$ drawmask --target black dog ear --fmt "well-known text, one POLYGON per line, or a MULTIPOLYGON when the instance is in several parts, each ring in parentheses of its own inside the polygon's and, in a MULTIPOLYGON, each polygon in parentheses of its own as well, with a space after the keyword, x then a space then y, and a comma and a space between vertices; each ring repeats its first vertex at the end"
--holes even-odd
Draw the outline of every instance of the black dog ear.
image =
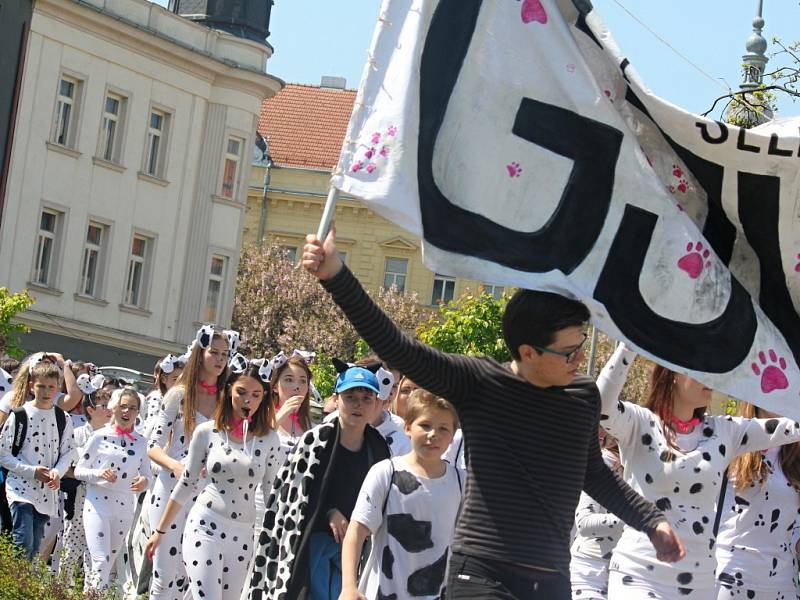
POLYGON ((349 367, 346 363, 337 358, 332 358, 332 363, 338 374, 344 373, 349 367))
POLYGON ((374 374, 382 367, 382 363, 379 361, 375 361, 361 366, 364 366, 362 367, 368 370, 374 374))

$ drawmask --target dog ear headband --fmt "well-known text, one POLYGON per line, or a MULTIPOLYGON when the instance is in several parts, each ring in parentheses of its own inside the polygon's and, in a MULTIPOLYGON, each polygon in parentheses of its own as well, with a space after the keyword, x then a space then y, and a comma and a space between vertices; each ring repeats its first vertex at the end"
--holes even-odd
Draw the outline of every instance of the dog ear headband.
POLYGON ((90 376, 89 374, 83 373, 77 377, 76 381, 77 385, 83 394, 88 395, 93 394, 102 388, 105 382, 105 377, 101 374, 90 376))
MULTIPOLYGON (((198 330, 196 335, 195 342, 205 349, 209 347, 213 338, 215 331, 214 327, 211 325, 203 325, 198 330)), ((227 340, 230 354, 235 354, 239 348, 240 342, 240 333, 234 330, 221 330, 221 335, 227 340)))

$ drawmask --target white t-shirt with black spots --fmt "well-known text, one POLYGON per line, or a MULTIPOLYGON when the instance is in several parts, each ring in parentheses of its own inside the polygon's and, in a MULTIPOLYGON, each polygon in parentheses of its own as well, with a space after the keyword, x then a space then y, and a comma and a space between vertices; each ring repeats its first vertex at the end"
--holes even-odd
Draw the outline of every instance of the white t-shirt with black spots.
POLYGON ((132 433, 134 440, 130 440, 127 436, 117 434, 114 425, 106 425, 93 433, 81 450, 81 454, 75 467, 75 478, 118 493, 132 493, 130 487, 136 476, 151 478, 150 461, 147 455, 147 440, 137 433, 132 433), (117 477, 113 483, 101 478, 102 471, 110 467, 116 471, 117 477))
POLYGON ((273 481, 285 457, 277 433, 271 431, 266 435, 249 439, 246 443, 234 441, 224 432, 218 430, 212 420, 196 426, 191 440, 185 469, 171 496, 172 500, 184 505, 193 498, 203 467, 207 470, 206 484, 196 501, 196 505, 203 506, 228 519, 253 523, 256 517, 255 494, 257 485, 261 484, 267 496, 271 490, 273 481))
POLYGON ((39 409, 29 402, 23 406, 28 418, 26 436, 18 456, 12 456, 12 448, 16 417, 12 411, 0 434, 0 465, 8 469, 9 473, 6 482, 6 492, 8 503, 19 502, 32 504, 38 512, 50 516, 57 516, 59 508, 59 489, 52 490, 43 483, 35 479, 36 466, 43 466, 54 469, 63 475, 74 461, 74 448, 73 429, 71 420, 67 417, 60 445, 55 409, 39 409))
POLYGON ((439 598, 445 580, 448 555, 462 494, 460 482, 465 476, 448 463, 444 476, 434 479, 427 479, 410 472, 402 456, 380 461, 371 468, 362 485, 351 519, 364 525, 372 532, 372 548, 358 588, 369 598, 385 597, 434 599, 439 598), (388 494, 385 515, 382 507, 388 494))
MULTIPOLYGON (((724 471, 735 456, 742 453, 774 447, 800 440, 800 424, 788 419, 751 419, 708 415, 689 433, 674 436, 679 451, 670 451, 660 419, 645 407, 617 400, 636 354, 620 346, 604 368, 597 382, 602 398, 601 425, 618 440, 624 480, 635 490, 662 510, 686 548, 686 557, 678 563, 670 564, 659 561, 648 537, 626 525, 612 556, 610 571, 622 574, 624 584, 635 586, 642 583, 659 590, 663 597, 678 597, 698 589, 703 597, 713 598, 715 568, 713 524, 716 516, 715 510, 724 471)), ((614 593, 613 576, 609 596, 614 593)))
POLYGON ((717 571, 717 580, 727 588, 744 591, 741 597, 745 598, 750 590, 800 594, 797 573, 797 561, 794 549, 800 535, 800 493, 790 484, 781 468, 779 447, 765 451, 764 459, 770 473, 763 485, 757 484, 738 491, 733 480, 728 486, 716 545, 717 571))

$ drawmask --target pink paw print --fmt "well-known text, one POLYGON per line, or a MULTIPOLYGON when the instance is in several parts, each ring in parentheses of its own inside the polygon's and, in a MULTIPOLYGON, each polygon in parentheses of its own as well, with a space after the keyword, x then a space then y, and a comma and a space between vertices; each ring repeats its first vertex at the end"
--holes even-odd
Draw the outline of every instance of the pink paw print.
POLYGON ((570 73, 574 73, 576 69, 576 65, 571 63, 570 63, 566 65, 566 71, 570 73))
POLYGON ((375 149, 373 148, 368 149, 364 154, 365 158, 370 159, 374 156, 375 152, 375 149))
POLYGON ((683 172, 681 168, 677 165, 674 164, 672 168, 672 175, 677 178, 679 178, 679 179, 683 177, 683 172))
POLYGON ((392 137, 396 136, 397 132, 397 128, 393 125, 388 127, 386 134, 391 137, 392 137))
POLYGON ((538 22, 542 24, 547 23, 548 18, 545 10, 540 0, 522 0, 521 17, 523 23, 527 24, 533 22, 538 22))
POLYGON ((371 140, 372 144, 377 144, 380 142, 381 134, 378 132, 376 132, 372 134, 371 140))
POLYGON ((513 162, 505 166, 507 170, 510 177, 514 178, 519 177, 522 171, 521 165, 517 162, 513 162))
POLYGON ((611 90, 607 89, 606 88, 603 92, 606 97, 607 97, 613 104, 614 100, 611 90))
POLYGON ((370 163, 366 166, 365 170, 369 173, 371 173, 376 170, 376 166, 374 163, 370 163))
POLYGON ((363 167, 364 165, 363 161, 358 161, 352 165, 351 170, 352 172, 356 172, 360 171, 363 167))
POLYGON ((687 254, 678 261, 677 266, 682 270, 686 272, 691 279, 695 279, 699 277, 703 270, 710 265, 710 261, 706 260, 710 257, 710 251, 704 248, 701 242, 689 243, 687 246, 687 254))
POLYGON ((677 190, 684 194, 687 192, 688 188, 688 181, 682 179, 678 182, 677 189, 677 190))
POLYGON ((759 352, 758 356, 761 367, 755 362, 751 363, 751 367, 755 375, 761 377, 761 389, 763 393, 769 393, 776 390, 780 390, 788 388, 789 384, 788 380, 784 372, 787 366, 786 360, 782 357, 779 358, 774 350, 770 349, 767 356, 763 351, 759 352), (768 358, 771 364, 768 364, 768 358))
POLYGON ((798 254, 797 255, 797 259, 798 261, 796 265, 795 266, 795 270, 796 272, 800 272, 800 253, 798 254))
POLYGON ((385 158, 386 157, 389 155, 389 147, 387 146, 383 146, 380 151, 379 154, 380 156, 385 158))

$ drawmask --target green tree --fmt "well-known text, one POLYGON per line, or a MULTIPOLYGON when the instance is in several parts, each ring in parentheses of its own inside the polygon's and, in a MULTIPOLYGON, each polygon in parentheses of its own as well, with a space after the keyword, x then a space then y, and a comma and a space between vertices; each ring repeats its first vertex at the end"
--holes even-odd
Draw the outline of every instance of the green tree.
POLYGON ((0 287, 0 354, 4 352, 13 357, 20 358, 24 353, 16 334, 26 333, 30 330, 23 324, 12 322, 13 318, 19 313, 28 309, 35 301, 26 290, 16 293, 11 293, 7 287, 0 287))
POLYGON ((507 301, 507 297, 497 300, 489 294, 474 295, 466 294, 456 300, 439 306, 439 311, 417 329, 417 333, 420 340, 442 351, 470 355, 492 357, 501 362, 509 361, 511 357, 503 340, 501 319, 507 301))

